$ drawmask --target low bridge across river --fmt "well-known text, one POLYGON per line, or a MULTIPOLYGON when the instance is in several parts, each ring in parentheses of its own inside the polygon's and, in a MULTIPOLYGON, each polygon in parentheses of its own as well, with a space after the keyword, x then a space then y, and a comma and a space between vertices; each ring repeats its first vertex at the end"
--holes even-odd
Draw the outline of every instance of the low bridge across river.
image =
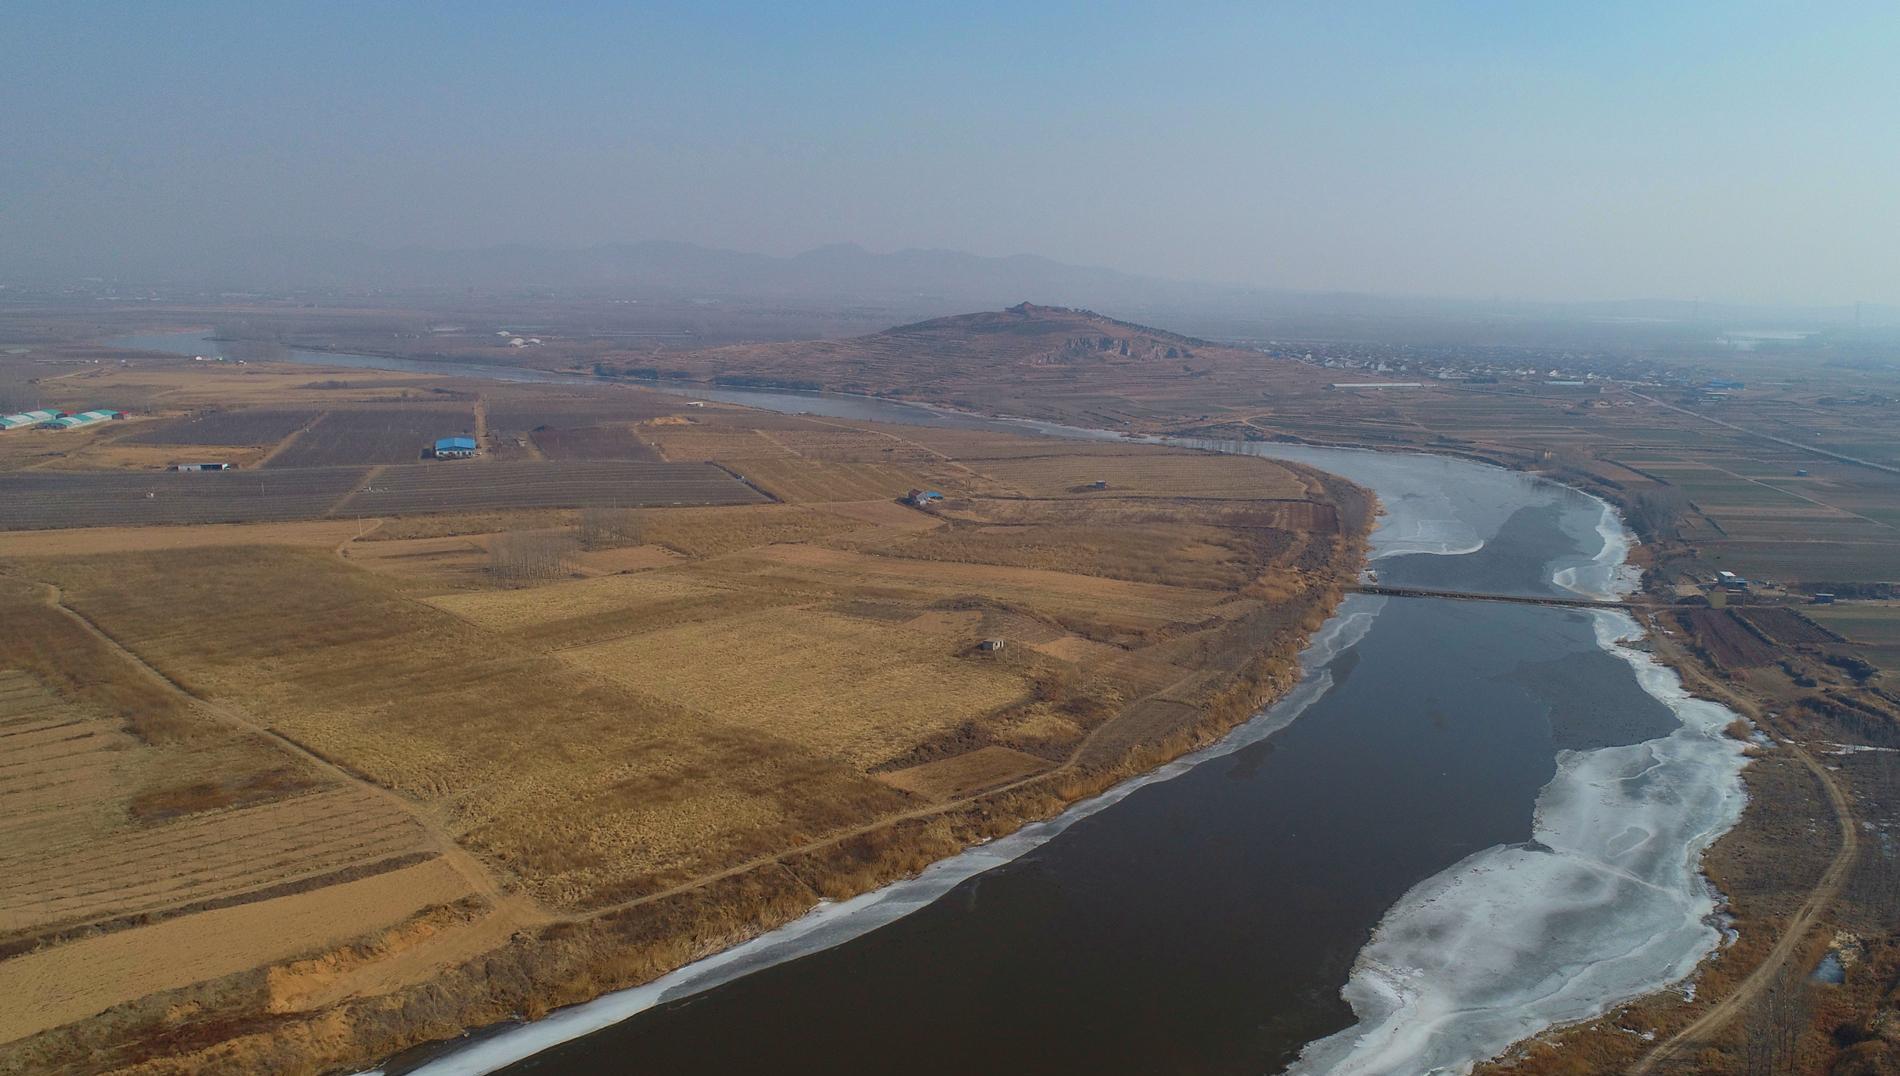
POLYGON ((1386 585, 1369 583, 1353 583, 1346 588, 1350 591, 1396 597, 1437 598, 1470 601, 1480 601, 1582 608, 1622 609, 1647 608, 1652 603, 1615 600, 1597 600, 1579 597, 1521 595, 1501 594, 1386 585))

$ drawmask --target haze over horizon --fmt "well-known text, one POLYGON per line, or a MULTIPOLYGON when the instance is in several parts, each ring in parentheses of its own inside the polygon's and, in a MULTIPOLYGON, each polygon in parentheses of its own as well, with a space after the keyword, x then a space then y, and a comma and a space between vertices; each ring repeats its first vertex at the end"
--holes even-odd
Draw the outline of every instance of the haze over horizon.
POLYGON ((1663 298, 1797 304, 1900 303, 1900 146, 1882 136, 1900 101, 1900 19, 1888 5, 1840 4, 1803 12, 1765 4, 1603 5, 1575 11, 1496 4, 1398 5, 1312 13, 1227 3, 1172 9, 963 5, 913 12, 850 4, 527 8, 504 5, 255 9, 235 4, 66 6, 11 4, 0 20, 12 56, 0 89, 11 138, 0 168, 0 274, 107 274, 280 236, 396 248, 575 247, 659 239, 783 256, 834 243, 1038 256, 1145 276, 1292 290, 1564 300, 1663 298))

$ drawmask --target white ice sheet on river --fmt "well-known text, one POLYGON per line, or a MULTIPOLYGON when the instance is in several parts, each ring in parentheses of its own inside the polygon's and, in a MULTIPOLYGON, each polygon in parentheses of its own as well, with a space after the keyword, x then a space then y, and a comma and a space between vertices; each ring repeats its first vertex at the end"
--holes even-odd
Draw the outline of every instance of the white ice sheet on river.
POLYGON ((1674 672, 1616 641, 1641 634, 1635 622, 1622 612, 1593 611, 1599 642, 1630 663, 1645 691, 1672 707, 1682 725, 1669 736, 1633 745, 1561 753, 1554 777, 1539 795, 1531 845, 1486 848, 1414 887, 1386 915, 1358 959, 1343 994, 1359 1019, 1354 1026, 1307 1046, 1291 1073, 1357 1076, 1459 1073, 1552 1026, 1593 1018, 1619 1002, 1684 978, 1718 944, 1714 894, 1698 871, 1701 852, 1738 820, 1745 801, 1740 781, 1743 745, 1723 733, 1735 715, 1720 705, 1687 696, 1674 672))
POLYGON ((1460 555, 1479 552, 1511 513, 1526 506, 1555 500, 1561 489, 1523 474, 1444 455, 1334 448, 1275 442, 1246 442, 1177 438, 1168 442, 1208 450, 1303 462, 1342 476, 1377 493, 1384 509, 1371 535, 1371 559, 1410 554, 1460 555))
POLYGON ((1603 547, 1589 564, 1561 569, 1554 573, 1553 582, 1582 596, 1599 600, 1612 600, 1631 594, 1636 590, 1640 579, 1639 571, 1627 561, 1634 542, 1613 507, 1597 498, 1592 497, 1601 507, 1597 530, 1603 541, 1603 547))
MULTIPOLYGON (((1407 1076, 1461 1072, 1550 1027, 1598 1016, 1618 1003, 1683 979, 1719 942, 1714 893, 1698 869, 1703 850, 1738 821, 1746 799, 1740 782, 1744 746, 1724 732, 1737 715, 1716 703, 1689 697, 1673 671, 1620 642, 1641 637, 1639 625, 1622 611, 1592 611, 1598 644, 1629 663, 1642 689, 1674 711, 1681 725, 1672 734, 1639 744, 1559 754, 1555 776, 1539 793, 1530 843, 1482 850, 1415 886, 1383 917, 1341 992, 1358 1018, 1354 1026, 1308 1045, 1289 1072, 1298 1076, 1407 1076)), ((1454 553, 1464 532, 1488 538, 1511 510, 1553 498, 1587 498, 1597 509, 1594 527, 1602 546, 1591 559, 1555 569, 1551 582, 1584 596, 1607 601, 1633 592, 1638 578, 1627 562, 1633 540, 1612 506, 1588 494, 1489 468, 1483 478, 1453 472, 1482 465, 1453 459, 1263 444, 1240 450, 1313 464, 1376 490, 1388 511, 1373 535, 1373 558, 1411 552, 1454 553)))

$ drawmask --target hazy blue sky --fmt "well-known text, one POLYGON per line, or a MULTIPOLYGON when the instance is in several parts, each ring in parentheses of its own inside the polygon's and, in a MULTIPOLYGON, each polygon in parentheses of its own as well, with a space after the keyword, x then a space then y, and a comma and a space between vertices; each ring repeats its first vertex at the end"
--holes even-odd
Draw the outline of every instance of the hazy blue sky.
POLYGON ((1633 3, 1293 4, 503 4, 47 3, 7 0, 0 15, 0 271, 76 258, 108 270, 114 255, 224 238, 289 235, 437 246, 673 239, 782 254, 833 241, 1043 255, 1158 275, 1300 288, 1564 298, 1651 296, 1803 301, 1900 300, 1900 5, 1868 4, 1633 3))

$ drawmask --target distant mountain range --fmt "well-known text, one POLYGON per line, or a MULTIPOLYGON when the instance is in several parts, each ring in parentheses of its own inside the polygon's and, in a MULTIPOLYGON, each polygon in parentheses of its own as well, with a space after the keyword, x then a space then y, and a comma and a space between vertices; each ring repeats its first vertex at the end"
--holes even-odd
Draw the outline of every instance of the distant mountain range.
MULTIPOLYGON (((572 248, 519 244, 450 250, 276 238, 231 243, 149 264, 123 266, 114 277, 127 284, 164 284, 252 291, 433 292, 533 293, 685 301, 742 301, 834 310, 860 306, 889 312, 894 322, 1025 302, 1091 308, 1147 324, 1170 324, 1202 335, 1236 339, 1346 335, 1429 341, 1441 329, 1465 339, 1474 326, 1504 342, 1531 324, 1591 326, 1586 335, 1641 337, 1656 331, 1709 334, 1723 327, 1852 327, 1854 307, 1763 307, 1670 300, 1569 303, 1302 292, 1203 282, 1177 281, 1023 255, 990 257, 949 250, 913 249, 878 254, 853 244, 826 245, 788 258, 657 240, 572 248)), ((1867 304, 1860 316, 1868 328, 1900 324, 1900 308, 1867 304)))
POLYGON ((1104 269, 1075 266, 1036 256, 985 257, 956 251, 915 249, 876 254, 853 244, 833 244, 788 257, 709 248, 683 242, 651 241, 565 248, 513 244, 463 250, 387 249, 361 244, 283 240, 226 245, 205 258, 147 269, 158 282, 273 288, 551 290, 689 299, 770 299, 831 303, 859 301, 910 306, 920 301, 959 310, 1000 306, 1032 297, 1047 302, 1114 301, 1200 291, 1206 286, 1180 284, 1104 269))

